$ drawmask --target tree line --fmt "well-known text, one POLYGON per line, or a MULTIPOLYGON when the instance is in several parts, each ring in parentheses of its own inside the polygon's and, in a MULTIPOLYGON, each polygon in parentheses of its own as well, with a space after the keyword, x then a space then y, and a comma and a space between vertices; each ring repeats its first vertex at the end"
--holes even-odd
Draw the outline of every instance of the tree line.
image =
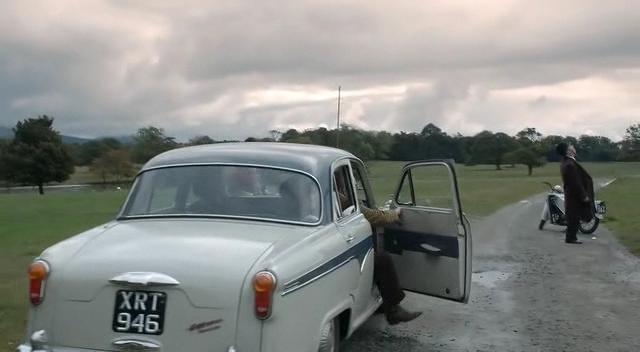
MULTIPOLYGON (((629 126, 622 141, 613 141, 606 137, 584 135, 579 137, 551 135, 545 136, 531 126, 512 136, 502 132, 483 131, 473 136, 466 136, 459 134, 450 135, 429 122, 420 132, 407 132, 391 133, 384 131, 366 131, 345 125, 338 129, 317 128, 300 131, 293 129, 285 131, 272 130, 267 137, 248 137, 244 142, 282 142, 335 146, 348 151, 364 160, 395 160, 404 161, 430 159, 451 159, 468 165, 489 164, 501 169, 505 165, 526 164, 530 176, 534 168, 559 159, 555 152, 555 146, 562 141, 576 146, 581 161, 640 161, 640 123, 629 126)), ((195 136, 185 143, 178 142, 161 128, 150 126, 138 129, 131 142, 123 142, 115 138, 100 138, 80 144, 63 144, 59 133, 53 127, 54 118, 45 115, 18 122, 14 128, 14 138, 10 140, 0 140, 0 179, 9 184, 37 186, 42 194, 45 183, 66 181, 74 170, 74 166, 87 166, 106 183, 108 179, 118 181, 132 177, 140 165, 162 152, 184 146, 231 142, 226 140, 217 141, 205 135, 195 136)))
POLYGON ((483 131, 473 136, 465 136, 461 134, 449 135, 434 124, 429 123, 419 132, 401 132, 392 134, 384 131, 365 131, 345 126, 338 131, 321 128, 299 131, 292 129, 280 134, 272 132, 272 136, 260 139, 250 138, 246 141, 272 141, 315 144, 329 146, 336 146, 349 151, 364 160, 398 160, 405 161, 429 159, 453 159, 458 163, 463 163, 467 165, 490 164, 499 169, 504 165, 522 164, 527 166, 530 175, 533 168, 548 162, 558 161, 559 157, 555 151, 555 146, 562 141, 575 146, 582 161, 640 161, 640 124, 631 125, 627 130, 623 140, 616 142, 602 136, 583 135, 579 137, 552 135, 545 136, 532 127, 525 128, 512 136, 502 132, 483 131))

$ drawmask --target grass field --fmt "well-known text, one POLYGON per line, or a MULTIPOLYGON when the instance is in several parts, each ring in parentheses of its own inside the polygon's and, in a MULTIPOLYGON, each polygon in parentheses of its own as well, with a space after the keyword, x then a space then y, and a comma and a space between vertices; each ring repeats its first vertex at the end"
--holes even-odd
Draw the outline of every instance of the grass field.
POLYGON ((97 192, 51 193, 40 196, 32 193, 20 194, 0 195, 0 258, 0 351, 13 351, 17 342, 23 336, 27 305, 27 283, 26 268, 33 258, 48 246, 69 236, 87 229, 113 218, 127 194, 123 191, 112 192, 97 192))
MULTIPOLYGON (((103 182, 102 178, 90 171, 89 167, 85 166, 75 166, 75 171, 67 181, 63 182, 63 184, 98 184, 103 182)), ((108 176, 106 180, 108 182, 115 182, 116 180, 113 176, 108 176)), ((123 181, 127 178, 125 177, 120 181, 123 181)))
POLYGON ((608 213, 605 219, 605 225, 614 232, 621 241, 626 246, 635 254, 640 256, 640 210, 638 207, 638 201, 640 201, 640 176, 636 175, 635 177, 632 176, 622 177, 601 192, 601 198, 607 201, 608 207, 608 213))
MULTIPOLYGON (((113 218, 126 195, 125 191, 50 192, 41 197, 33 193, 11 194, 0 194, 0 351, 13 351, 17 343, 23 338, 27 304, 27 286, 26 269, 31 260, 49 245, 113 218)), ((558 164, 549 164, 542 168, 534 169, 534 176, 528 177, 525 167, 507 168, 498 172, 493 166, 457 167, 458 177, 464 211, 473 216, 485 216, 506 205, 546 190, 542 180, 560 184, 558 164)), ((607 223, 633 252, 640 255, 640 212, 635 204, 640 197, 640 163, 586 163, 585 166, 594 177, 602 179, 618 178, 618 180, 598 196, 608 202, 610 219, 607 223)), ((381 204, 394 193, 399 181, 401 167, 405 163, 380 161, 368 163, 369 175, 376 193, 377 204, 381 204)), ((69 182, 76 183, 92 182, 97 179, 83 168, 69 182)))

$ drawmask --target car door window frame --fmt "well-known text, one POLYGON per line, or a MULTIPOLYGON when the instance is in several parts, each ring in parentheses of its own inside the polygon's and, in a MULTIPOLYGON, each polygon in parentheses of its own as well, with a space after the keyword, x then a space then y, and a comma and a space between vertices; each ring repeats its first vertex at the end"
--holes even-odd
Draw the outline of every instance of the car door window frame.
POLYGON ((374 195, 370 187, 367 176, 365 167, 362 162, 356 159, 351 159, 350 164, 353 180, 353 185, 355 189, 356 201, 359 206, 361 201, 358 196, 357 179, 359 178, 365 194, 366 199, 365 206, 371 208, 375 208, 375 204, 376 206, 374 195))
POLYGON ((331 170, 332 200, 333 216, 334 222, 340 223, 345 222, 359 214, 360 214, 360 207, 357 200, 356 191, 354 188, 354 179, 350 163, 350 159, 341 159, 333 163, 331 170), (352 213, 345 215, 342 214, 343 211, 340 202, 337 189, 337 183, 335 178, 335 174, 341 167, 346 167, 348 171, 348 187, 351 194, 351 198, 354 202, 354 210, 352 213))
POLYGON ((410 169, 403 170, 403 174, 401 178, 400 184, 397 190, 395 195, 394 200, 397 204, 407 206, 416 206, 415 197, 415 193, 411 171, 411 167, 410 169), (400 194, 402 191, 406 181, 408 184, 411 200, 409 203, 399 201, 400 194))

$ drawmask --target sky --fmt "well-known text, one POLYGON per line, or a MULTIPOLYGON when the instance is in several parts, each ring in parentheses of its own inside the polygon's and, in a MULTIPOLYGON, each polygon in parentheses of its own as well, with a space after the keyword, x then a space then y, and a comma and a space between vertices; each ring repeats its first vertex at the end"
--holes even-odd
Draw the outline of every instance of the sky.
POLYGON ((140 127, 154 125, 183 141, 197 135, 208 135, 215 139, 243 139, 249 136, 265 136, 273 129, 336 127, 337 87, 342 86, 341 121, 354 127, 371 130, 418 132, 429 122, 449 133, 471 135, 486 129, 514 134, 525 127, 535 127, 545 135, 603 135, 619 141, 630 124, 640 123, 640 1, 590 0, 376 1, 293 0, 245 1, 241 0, 119 1, 68 0, 48 1, 9 0, 0 2, 0 126, 13 127, 18 120, 43 114, 55 117, 55 128, 67 135, 88 137, 132 135, 140 127))

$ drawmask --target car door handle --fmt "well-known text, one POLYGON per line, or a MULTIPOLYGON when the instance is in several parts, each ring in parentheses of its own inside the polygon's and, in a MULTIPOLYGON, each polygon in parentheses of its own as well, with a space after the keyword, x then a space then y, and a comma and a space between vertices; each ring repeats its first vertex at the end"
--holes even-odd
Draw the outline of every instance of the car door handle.
POLYGON ((425 243, 421 243, 420 246, 427 253, 431 255, 439 256, 442 254, 442 250, 441 249, 425 243))
POLYGON ((168 275, 160 273, 152 272, 128 272, 117 275, 108 281, 115 284, 129 285, 136 286, 173 286, 181 284, 177 280, 168 275))
POLYGON ((346 240, 349 244, 351 242, 355 239, 355 235, 353 234, 351 234, 347 236, 346 240))

